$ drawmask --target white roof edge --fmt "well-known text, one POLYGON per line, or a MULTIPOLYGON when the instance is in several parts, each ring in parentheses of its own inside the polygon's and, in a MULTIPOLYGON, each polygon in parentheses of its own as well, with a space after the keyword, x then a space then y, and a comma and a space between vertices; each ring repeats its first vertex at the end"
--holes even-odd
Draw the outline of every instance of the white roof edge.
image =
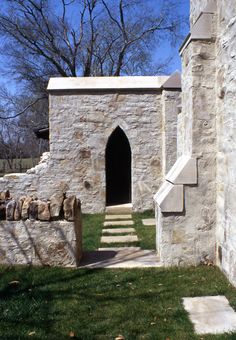
POLYGON ((100 90, 104 89, 108 90, 115 89, 161 89, 164 83, 168 80, 170 76, 132 76, 128 77, 66 77, 50 78, 47 89, 48 91, 71 90, 100 90))

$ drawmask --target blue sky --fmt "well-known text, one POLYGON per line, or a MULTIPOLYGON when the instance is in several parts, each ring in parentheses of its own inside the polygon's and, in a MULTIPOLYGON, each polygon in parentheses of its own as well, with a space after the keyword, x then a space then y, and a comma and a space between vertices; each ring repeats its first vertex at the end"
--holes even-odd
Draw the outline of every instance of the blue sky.
MULTIPOLYGON (((163 43, 154 52, 154 56, 155 54, 157 60, 165 59, 165 57, 172 56, 172 59, 170 63, 166 72, 168 74, 170 74, 177 70, 181 71, 181 61, 179 55, 179 44, 175 47, 171 46, 169 42, 167 41, 163 43)), ((20 86, 15 81, 9 78, 7 74, 4 70, 7 64, 8 59, 0 56, 1 68, 1 78, 0 82, 5 85, 12 90, 16 90, 17 86, 20 86)), ((175 0, 177 6, 176 10, 178 13, 186 15, 188 18, 189 14, 189 0, 175 0)), ((143 0, 153 3, 154 6, 159 6, 164 0, 143 0)), ((185 36, 189 33, 189 29, 186 25, 183 35, 185 36)), ((4 2, 6 0, 3 0, 3 4, 4 2)))
MULTIPOLYGON (((170 46, 170 42, 166 42, 164 45, 163 42, 157 52, 158 55, 162 55, 163 57, 168 56, 173 56, 173 58, 168 68, 168 73, 171 74, 177 70, 181 71, 181 60, 179 54, 179 50, 180 46, 178 45, 175 47, 170 46)), ((190 1, 188 0, 176 0, 177 6, 178 6, 178 10, 180 14, 183 14, 189 17, 190 7, 190 1)), ((188 35, 189 31, 189 27, 186 27, 184 32, 183 32, 185 37, 188 35)), ((158 1, 160 0, 156 0, 154 1, 158 1)))

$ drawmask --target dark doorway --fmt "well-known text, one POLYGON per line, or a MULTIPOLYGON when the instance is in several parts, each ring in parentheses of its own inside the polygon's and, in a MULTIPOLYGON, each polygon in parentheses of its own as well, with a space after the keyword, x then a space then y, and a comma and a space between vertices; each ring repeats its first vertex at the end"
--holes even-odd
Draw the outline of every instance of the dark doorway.
POLYGON ((131 150, 129 142, 125 134, 121 128, 117 127, 113 132, 109 138, 107 143, 105 159, 106 159, 106 204, 109 205, 123 204, 131 202, 131 150))

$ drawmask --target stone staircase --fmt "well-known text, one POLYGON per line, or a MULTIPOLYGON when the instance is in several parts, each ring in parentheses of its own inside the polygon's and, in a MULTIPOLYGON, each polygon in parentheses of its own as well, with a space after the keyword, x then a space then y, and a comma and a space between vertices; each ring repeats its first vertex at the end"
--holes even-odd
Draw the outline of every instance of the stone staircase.
POLYGON ((138 242, 138 238, 136 234, 135 228, 133 228, 134 222, 132 219, 132 206, 127 205, 121 206, 107 207, 106 212, 105 220, 103 224, 103 227, 101 240, 101 244, 106 244, 106 246, 117 244, 124 244, 128 246, 135 242, 138 242))
POLYGON ((160 267, 161 265, 155 250, 144 250, 134 245, 139 241, 134 226, 134 222, 132 218, 132 204, 126 204, 124 205, 107 207, 106 210, 105 220, 103 224, 101 244, 105 246, 100 248, 96 251, 92 251, 85 253, 80 265, 83 268, 135 268, 156 267, 160 267))

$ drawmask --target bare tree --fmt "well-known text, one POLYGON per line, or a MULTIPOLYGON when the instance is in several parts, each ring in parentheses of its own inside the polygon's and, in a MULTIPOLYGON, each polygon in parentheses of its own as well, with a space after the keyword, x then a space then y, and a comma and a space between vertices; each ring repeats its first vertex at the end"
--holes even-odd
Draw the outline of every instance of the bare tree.
MULTIPOLYGON (((171 59, 158 58, 156 49, 162 42, 167 40, 174 44, 178 44, 182 36, 185 19, 177 10, 181 0, 71 0, 3 0, 4 4, 0 10, 1 54, 8 58, 10 65, 7 73, 20 84, 17 95, 10 95, 6 92, 0 94, 0 120, 17 119, 18 124, 24 120, 24 124, 33 128, 46 125, 47 117, 45 113, 47 106, 47 99, 46 86, 49 78, 53 76, 71 77, 86 76, 154 75, 162 73, 171 59), (21 116, 25 118, 19 120, 21 116)), ((29 132, 30 131, 22 127, 22 131, 29 132)))
MULTIPOLYGON (((183 18, 175 12, 180 1, 172 0, 162 1, 162 5, 155 6, 155 2, 132 0, 66 0, 57 0, 55 9, 55 0, 6 0, 8 7, 0 12, 0 30, 5 39, 4 53, 13 59, 13 70, 21 80, 28 81, 37 88, 36 80, 41 79, 39 83, 46 82, 51 75, 59 75, 64 77, 104 75, 111 76, 118 76, 122 74, 129 74, 129 65, 137 61, 137 57, 141 59, 141 63, 135 72, 140 73, 141 65, 151 61, 153 49, 163 40, 169 39, 178 44, 182 31, 183 18)), ((155 74, 155 67, 149 71, 155 74)))

